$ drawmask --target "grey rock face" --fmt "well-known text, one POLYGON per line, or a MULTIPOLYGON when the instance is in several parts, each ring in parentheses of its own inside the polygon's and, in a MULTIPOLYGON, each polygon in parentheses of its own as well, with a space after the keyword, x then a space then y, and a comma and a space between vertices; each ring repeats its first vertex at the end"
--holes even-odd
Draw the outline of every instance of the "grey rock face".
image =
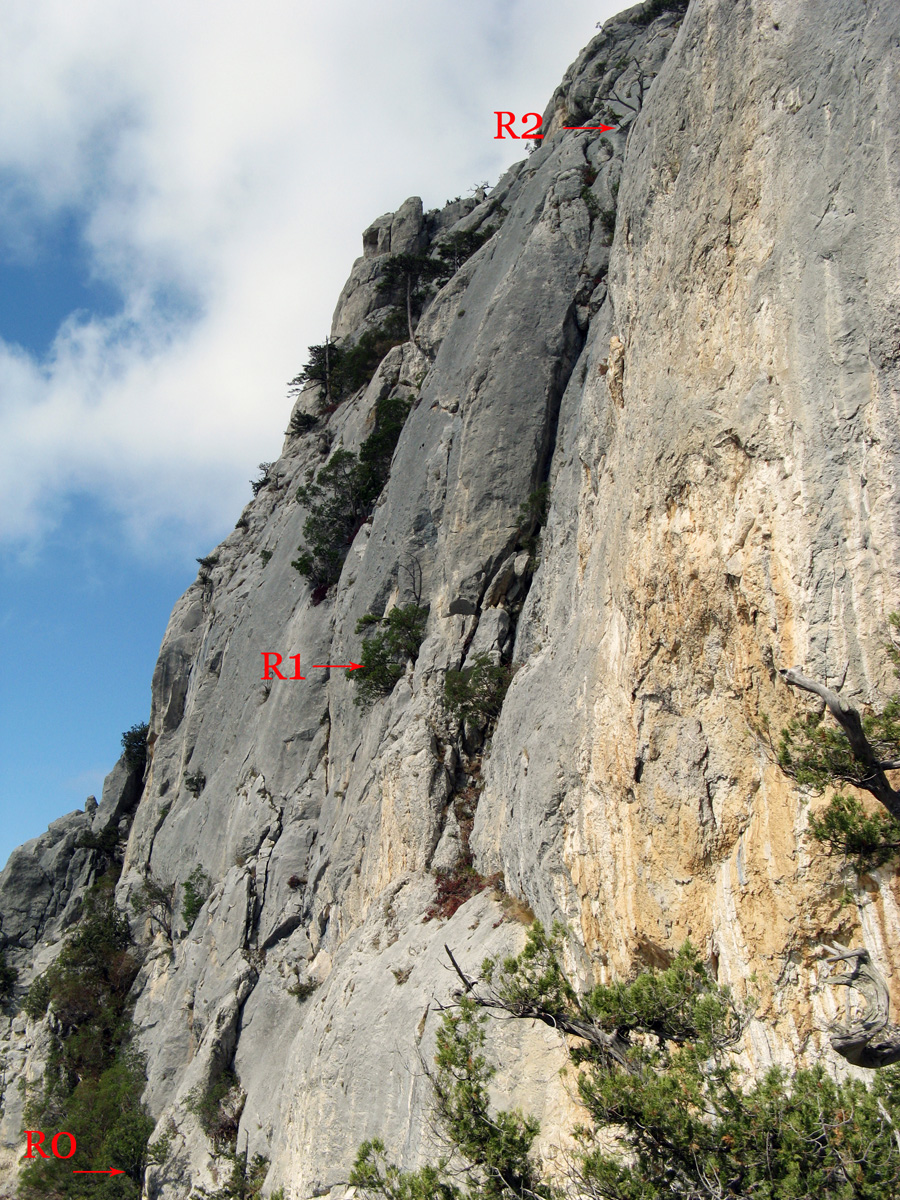
MULTIPOLYGON (((774 668, 795 661, 834 683, 846 663, 849 692, 876 700, 890 684, 879 649, 884 614, 898 605, 897 442, 900 192, 890 138, 897 123, 897 16, 887 5, 859 0, 804 0, 789 7, 741 0, 693 0, 686 17, 644 4, 610 21, 571 67, 544 114, 545 142, 482 199, 459 200, 429 214, 415 197, 371 225, 334 315, 333 336, 352 339, 387 315, 378 282, 387 254, 430 252, 447 233, 494 228, 493 234, 428 303, 411 342, 391 350, 368 386, 303 436, 289 438, 267 484, 174 610, 153 681, 149 766, 139 805, 118 768, 97 812, 73 814, 15 854, 0 882, 1 932, 27 972, 47 962, 75 914, 95 863, 78 838, 114 824, 130 830, 118 898, 124 906, 148 874, 177 893, 197 868, 209 879, 209 895, 191 929, 177 904, 171 941, 136 919, 147 954, 137 986, 135 1016, 149 1071, 147 1099, 172 1150, 148 1175, 147 1197, 180 1200, 192 1187, 220 1187, 222 1167, 193 1115, 191 1095, 232 1066, 246 1095, 237 1145, 272 1160, 266 1191, 282 1186, 290 1200, 343 1191, 359 1141, 378 1134, 407 1167, 428 1157, 427 1092, 417 1071, 453 985, 442 949, 446 941, 470 965, 520 944, 522 931, 486 891, 448 920, 423 920, 434 897, 433 869, 450 870, 465 847, 460 795, 479 794, 471 845, 482 874, 496 873, 545 920, 567 919, 585 980, 662 961, 689 935, 738 991, 756 970, 765 1000, 779 978, 778 1005, 748 1032, 749 1061, 791 1063, 822 1046, 829 1001, 812 988, 815 940, 842 920, 890 977, 900 945, 900 915, 883 881, 854 914, 838 913, 836 870, 804 841, 805 808, 751 733, 764 711, 777 723, 792 709, 774 668), (295 491, 339 446, 355 452, 372 430, 376 402, 391 393, 414 399, 385 490, 349 548, 339 584, 319 604, 293 566, 306 518, 295 491), (410 602, 418 592, 430 611, 420 654, 388 697, 362 709, 352 680, 312 664, 360 661, 359 617, 410 602), (485 654, 518 666, 493 736, 460 731, 443 704, 444 674, 485 654), (305 680, 262 680, 262 653, 299 654, 305 680), (599 124, 611 103, 621 114, 617 133, 564 133, 563 124, 599 124), (550 510, 537 535, 530 514, 548 481, 550 510)), ((572 1113, 554 1078, 561 1050, 551 1033, 505 1028, 498 1093, 542 1116, 546 1153, 572 1113)), ((0 1046, 7 1097, 23 1073, 41 1071, 41 1030, 10 1025, 0 1046)), ((13 1148, 22 1113, 12 1105, 2 1134, 13 1148)))

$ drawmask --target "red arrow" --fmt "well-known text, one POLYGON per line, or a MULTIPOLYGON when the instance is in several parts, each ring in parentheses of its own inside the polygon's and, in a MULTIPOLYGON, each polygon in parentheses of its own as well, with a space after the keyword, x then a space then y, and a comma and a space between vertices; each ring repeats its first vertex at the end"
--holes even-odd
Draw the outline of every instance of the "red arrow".
POLYGON ((355 669, 362 669, 365 665, 352 662, 349 664, 312 664, 313 668, 333 669, 344 668, 352 670, 355 669))
POLYGON ((111 1168, 104 1170, 95 1169, 89 1170, 81 1170, 73 1169, 73 1173, 96 1173, 107 1174, 111 1176, 126 1173, 121 1169, 111 1168))
POLYGON ((617 127, 612 126, 602 125, 597 127, 561 127, 565 130, 574 131, 588 130, 607 131, 613 130, 617 127))

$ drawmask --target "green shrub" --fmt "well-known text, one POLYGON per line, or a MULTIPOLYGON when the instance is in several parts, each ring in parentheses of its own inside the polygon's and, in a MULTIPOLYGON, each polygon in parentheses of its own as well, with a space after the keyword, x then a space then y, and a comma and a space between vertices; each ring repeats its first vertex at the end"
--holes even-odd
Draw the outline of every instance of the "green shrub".
POLYGON ((379 627, 364 640, 360 656, 364 671, 350 669, 344 674, 356 684, 359 693, 354 702, 359 705, 366 706, 389 694, 405 672, 407 663, 416 660, 424 635, 429 609, 414 602, 402 607, 395 607, 382 619, 368 613, 357 622, 356 633, 379 627))
POLYGON ((212 882, 206 872, 197 865, 183 885, 182 918, 187 928, 192 928, 212 890, 212 882))
POLYGON ((126 765, 132 771, 142 776, 145 768, 147 756, 147 741, 149 730, 148 722, 137 723, 124 732, 121 736, 121 744, 126 765))
POLYGON ((422 302, 428 292, 430 283, 438 279, 447 277, 448 265, 423 254, 398 254, 386 257, 381 267, 378 289, 388 294, 392 299, 405 308, 409 341, 414 341, 414 331, 413 316, 421 311, 422 302))
POLYGON ((519 543, 531 553, 535 553, 537 540, 537 532, 546 522, 549 507, 550 495, 549 483, 545 482, 539 485, 520 506, 518 516, 519 543))
POLYGON ((385 398, 376 405, 375 424, 372 434, 363 441, 359 453, 359 487, 362 501, 369 512, 381 493, 388 479, 392 460, 401 433, 412 407, 413 397, 404 398, 396 394, 385 398))
POLYGON ((205 774, 201 771, 184 776, 184 784, 187 791, 196 797, 200 795, 206 784, 206 779, 205 774))
POLYGON ((130 899, 131 906, 134 912, 147 916, 171 941, 172 933, 172 920, 176 890, 176 884, 165 885, 153 876, 148 874, 139 888, 135 890, 130 899))
POLYGON ((291 564, 299 573, 309 580, 315 591, 321 591, 320 599, 339 578, 344 556, 347 548, 368 514, 369 508, 363 489, 358 457, 351 452, 339 448, 313 478, 311 473, 306 485, 297 489, 297 501, 310 509, 302 530, 308 546, 298 546, 299 556, 291 564))
POLYGON ((250 481, 253 496, 257 497, 260 491, 271 484, 274 480, 270 472, 276 463, 270 461, 258 463, 258 468, 261 473, 259 478, 250 481))
POLYGON ((273 552, 266 549, 260 550, 260 556, 263 567, 267 566, 273 556, 273 552))
POLYGON ((286 432, 288 436, 300 436, 312 430, 316 425, 318 420, 315 415, 300 411, 296 411, 292 416, 290 420, 288 429, 286 432))
POLYGON ((444 700, 447 708, 456 718, 481 725, 498 717, 513 674, 512 666, 500 663, 495 664, 487 654, 483 653, 476 656, 471 665, 461 670, 447 670, 444 684, 444 700))
POLYGON ((405 336, 401 314, 395 312, 388 315, 381 325, 365 331, 357 340, 345 349, 341 387, 343 396, 351 394, 367 386, 386 354, 395 346, 403 343, 405 336))
POLYGON ((196 1116, 204 1132, 219 1152, 233 1148, 238 1134, 240 1118, 246 1097, 234 1073, 226 1069, 205 1088, 198 1085, 188 1096, 185 1107, 196 1116))
POLYGON ((496 225, 490 224, 479 230, 457 232, 446 235, 437 242, 436 253, 443 269, 436 278, 438 282, 443 282, 450 277, 483 245, 496 233, 496 225))
POLYGON ((844 856, 853 862, 858 871, 871 870, 886 863, 896 856, 900 847, 900 823, 884 810, 868 812, 857 798, 840 793, 833 797, 822 813, 810 815, 809 827, 811 836, 817 841, 825 845, 829 853, 844 856))
MULTIPOLYGON (((201 1187, 196 1194, 204 1200, 255 1200, 259 1197, 269 1169, 269 1159, 257 1154, 248 1162, 246 1154, 230 1152, 225 1155, 231 1164, 231 1172, 228 1180, 223 1187, 211 1193, 201 1187)), ((277 1200, 279 1193, 283 1200, 283 1190, 272 1194, 269 1200, 277 1200)))
POLYGON ((590 218, 593 220, 601 215, 601 207, 597 199, 590 186, 586 185, 581 189, 580 194, 581 198, 587 206, 590 218))
POLYGON ((115 1165, 124 1175, 110 1178, 96 1177, 86 1184, 84 1176, 73 1176, 71 1161, 37 1160, 26 1165, 21 1173, 19 1194, 23 1200, 45 1200, 49 1197, 81 1200, 85 1197, 107 1197, 111 1200, 138 1200, 142 1193, 143 1176, 148 1159, 147 1144, 155 1123, 141 1102, 141 1095, 146 1083, 143 1060, 134 1050, 121 1050, 109 1067, 97 1075, 82 1078, 59 1108, 54 1107, 36 1119, 46 1124, 76 1133, 78 1163, 100 1162, 115 1165))
POLYGON ((394 451, 412 402, 394 395, 377 402, 375 414, 375 429, 362 444, 358 455, 343 449, 338 449, 315 475, 310 471, 306 484, 297 489, 296 499, 310 510, 302 531, 307 545, 298 547, 299 557, 290 564, 312 584, 314 602, 319 602, 338 579, 347 549, 371 511, 387 480, 394 451))
MULTIPOLYGON (((874 797, 883 807, 873 812, 866 810, 857 798, 840 792, 833 796, 823 811, 810 817, 810 834, 833 854, 842 854, 853 861, 858 870, 873 869, 895 858, 900 847, 900 791, 892 786, 886 774, 900 764, 900 693, 890 697, 880 712, 859 712, 831 690, 825 706, 792 718, 782 730, 777 748, 772 747, 767 716, 762 718, 760 733, 771 749, 775 748, 777 761, 782 770, 799 784, 819 792, 836 785, 849 785, 874 797)), ((888 616, 892 637, 883 648, 900 676, 900 645, 896 640, 900 626, 900 614, 892 613, 888 616)), ((782 672, 787 682, 800 686, 789 672, 782 672)))
MULTIPOLYGON (((799 783, 820 791, 832 783, 841 782, 859 786, 868 778, 870 767, 855 755, 844 730, 826 722, 824 712, 816 710, 792 719, 782 731, 778 751, 778 764, 799 783)), ((879 760, 900 760, 900 696, 896 695, 889 699, 881 713, 871 713, 862 717, 862 730, 879 760)))
POLYGON ((464 1170, 452 1170, 446 1157, 415 1172, 402 1172, 388 1160, 384 1144, 376 1138, 361 1145, 349 1181, 366 1196, 382 1195, 390 1200, 520 1200, 551 1200, 551 1189, 540 1182, 540 1172, 530 1152, 539 1128, 537 1121, 517 1113, 495 1110, 490 1103, 489 1085, 496 1071, 483 1054, 486 1037, 483 1024, 472 1001, 463 998, 455 1010, 446 1012, 437 1033, 435 1067, 431 1074, 436 1119, 455 1156, 461 1156, 464 1170), (469 1186, 464 1194, 454 1181, 457 1177, 469 1186))
MULTIPOLYGON (((640 26, 646 26, 665 12, 682 17, 687 11, 689 0, 650 0, 643 12, 629 18, 631 23, 640 26)), ((626 57, 624 61, 626 66, 628 61, 626 57)))
POLYGON ((50 981, 46 974, 34 978, 29 988, 22 1006, 23 1010, 31 1020, 40 1020, 46 1013, 51 995, 50 981))
POLYGON ((318 982, 314 980, 308 980, 302 981, 298 980, 295 984, 290 985, 287 990, 289 994, 297 998, 301 1004, 306 1000, 312 996, 319 986, 318 982))
POLYGON ((18 977, 18 973, 14 967, 7 962, 5 949, 0 949, 0 1005, 6 1004, 13 996, 18 977))
POLYGON ((118 826, 115 822, 111 822, 97 835, 92 830, 88 830, 81 834, 77 843, 78 847, 97 851, 106 855, 113 855, 120 841, 118 826))
POLYGON ((616 210, 614 207, 607 209, 599 209, 599 213, 591 215, 598 215, 602 227, 607 238, 608 244, 611 243, 614 235, 616 223, 616 210))

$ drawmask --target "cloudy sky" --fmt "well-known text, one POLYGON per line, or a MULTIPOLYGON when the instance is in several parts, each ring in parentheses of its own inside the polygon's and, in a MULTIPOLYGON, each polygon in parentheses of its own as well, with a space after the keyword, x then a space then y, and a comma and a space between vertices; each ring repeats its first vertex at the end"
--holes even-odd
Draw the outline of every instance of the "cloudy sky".
POLYGON ((277 457, 289 409, 284 382, 298 372, 307 345, 322 338, 368 222, 418 193, 430 208, 497 176, 524 153, 524 142, 496 141, 494 109, 541 112, 565 69, 602 21, 626 5, 615 0, 577 0, 551 7, 533 0, 333 0, 329 4, 300 0, 151 0, 5 0, 0 11, 0 627, 3 663, 0 732, 0 857, 100 789, 124 729, 148 716, 150 675, 170 609, 196 572, 196 561, 234 526, 259 461, 277 457))

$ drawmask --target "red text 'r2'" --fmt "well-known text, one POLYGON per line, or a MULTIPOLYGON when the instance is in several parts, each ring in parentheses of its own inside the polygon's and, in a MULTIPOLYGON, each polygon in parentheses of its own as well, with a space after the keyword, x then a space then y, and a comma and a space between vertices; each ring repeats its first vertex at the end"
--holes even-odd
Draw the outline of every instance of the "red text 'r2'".
POLYGON ((542 138, 544 135, 538 131, 542 122, 541 114, 536 113, 528 113, 519 119, 525 123, 532 119, 536 122, 530 129, 524 130, 520 135, 513 131, 511 127, 516 118, 515 113, 494 110, 497 120, 497 133, 493 140, 504 139, 508 135, 513 138, 542 138))

